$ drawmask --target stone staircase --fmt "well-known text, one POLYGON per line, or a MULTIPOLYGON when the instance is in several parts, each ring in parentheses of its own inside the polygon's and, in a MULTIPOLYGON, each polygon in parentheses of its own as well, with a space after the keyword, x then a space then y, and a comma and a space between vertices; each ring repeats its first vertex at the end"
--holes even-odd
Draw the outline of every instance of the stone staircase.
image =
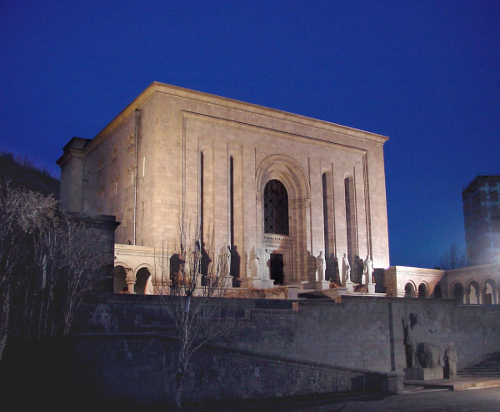
POLYGON ((500 377, 500 352, 490 354, 490 355, 477 364, 466 368, 460 369, 458 372, 459 377, 500 377))
POLYGON ((444 379, 421 381, 411 381, 405 380, 405 392, 409 393, 430 390, 450 390, 454 391, 472 389, 481 389, 500 386, 500 352, 488 355, 485 359, 475 365, 458 370, 458 377, 454 379, 444 379))

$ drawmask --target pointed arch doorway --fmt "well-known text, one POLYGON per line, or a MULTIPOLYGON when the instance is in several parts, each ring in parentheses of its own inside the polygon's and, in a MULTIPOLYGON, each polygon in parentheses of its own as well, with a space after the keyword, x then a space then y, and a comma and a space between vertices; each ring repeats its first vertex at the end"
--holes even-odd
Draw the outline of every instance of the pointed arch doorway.
POLYGON ((307 252, 310 241, 308 237, 310 198, 310 192, 306 175, 299 163, 285 155, 272 155, 263 160, 257 171, 257 195, 260 200, 260 237, 262 241, 267 269, 265 276, 276 284, 290 284, 299 282, 307 279, 307 252))
MULTIPOLYGON (((270 234, 277 235, 276 239, 280 244, 272 245, 268 245, 272 249, 274 245, 279 250, 281 245, 285 240, 284 236, 289 236, 289 223, 288 200, 288 194, 284 185, 279 180, 273 179, 268 181, 264 189, 264 198, 263 202, 264 212, 264 233, 268 235, 270 234)), ((284 285, 284 257, 283 253, 270 253, 269 263, 270 277, 273 281, 275 285, 284 285)))

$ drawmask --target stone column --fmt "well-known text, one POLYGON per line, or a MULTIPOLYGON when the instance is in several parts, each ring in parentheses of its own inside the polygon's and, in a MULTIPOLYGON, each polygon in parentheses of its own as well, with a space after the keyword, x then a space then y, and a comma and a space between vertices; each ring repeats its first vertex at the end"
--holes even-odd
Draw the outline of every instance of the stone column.
POLYGON ((135 284, 135 279, 131 279, 127 278, 126 283, 127 281, 128 293, 131 294, 135 294, 134 288, 135 284))

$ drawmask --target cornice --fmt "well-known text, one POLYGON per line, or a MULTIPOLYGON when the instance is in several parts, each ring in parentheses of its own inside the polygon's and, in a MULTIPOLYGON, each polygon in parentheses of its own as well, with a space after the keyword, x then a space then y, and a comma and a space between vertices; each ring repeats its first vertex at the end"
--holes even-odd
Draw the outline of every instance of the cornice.
POLYGON ((274 119, 279 119, 293 123, 325 130, 349 136, 372 141, 383 144, 389 139, 388 137, 354 128, 340 125, 326 121, 295 114, 280 110, 232 99, 170 85, 157 82, 153 82, 150 88, 154 88, 158 92, 189 100, 193 100, 243 112, 251 113, 274 119))
POLYGON ((156 92, 178 98, 204 103, 223 108, 246 113, 250 113, 269 118, 282 120, 283 121, 336 133, 359 139, 371 141, 376 143, 383 144, 389 139, 385 136, 360 130, 354 128, 283 111, 254 104, 214 95, 207 93, 183 88, 158 82, 154 82, 149 86, 123 110, 103 129, 99 132, 85 149, 85 151, 89 151, 103 139, 107 135, 126 120, 136 109, 140 109, 156 92))

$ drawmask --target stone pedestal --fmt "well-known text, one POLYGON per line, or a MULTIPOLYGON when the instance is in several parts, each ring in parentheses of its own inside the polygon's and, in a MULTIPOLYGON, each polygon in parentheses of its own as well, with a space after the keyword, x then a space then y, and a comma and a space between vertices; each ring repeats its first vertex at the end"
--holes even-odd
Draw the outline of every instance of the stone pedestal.
POLYGON ((245 280, 245 284, 244 287, 251 289, 268 289, 274 287, 274 282, 273 280, 265 279, 253 278, 249 278, 245 280))
POLYGON ((317 281, 313 283, 316 290, 326 290, 330 288, 330 281, 317 281))
POLYGON ((341 287, 337 288, 332 288, 328 290, 323 291, 324 294, 337 302, 341 302, 341 296, 344 296, 348 294, 346 288, 342 288, 341 287))
POLYGON ((301 282, 301 286, 303 289, 316 290, 327 290, 331 287, 329 287, 330 283, 329 281, 314 281, 310 282, 301 282))
POLYGON ((348 289, 344 287, 340 287, 338 288, 334 288, 330 289, 329 294, 336 295, 347 295, 348 293, 348 289))
POLYGON ((298 295, 299 287, 298 285, 288 285, 288 299, 298 299, 298 295))
POLYGON ((375 288, 376 284, 374 283, 368 283, 367 286, 367 290, 369 294, 374 294, 375 292, 375 288))
POLYGON ((430 368, 410 368, 404 369, 405 376, 405 380, 419 380, 423 381, 430 380, 435 380, 444 379, 443 368, 444 367, 438 366, 430 368))
POLYGON ((384 392, 389 393, 402 393, 404 389, 404 383, 405 373, 401 372, 392 371, 386 373, 386 378, 384 381, 384 392))
POLYGON ((353 293, 354 291, 354 282, 350 281, 346 281, 345 284, 345 288, 346 286, 347 291, 353 293))

